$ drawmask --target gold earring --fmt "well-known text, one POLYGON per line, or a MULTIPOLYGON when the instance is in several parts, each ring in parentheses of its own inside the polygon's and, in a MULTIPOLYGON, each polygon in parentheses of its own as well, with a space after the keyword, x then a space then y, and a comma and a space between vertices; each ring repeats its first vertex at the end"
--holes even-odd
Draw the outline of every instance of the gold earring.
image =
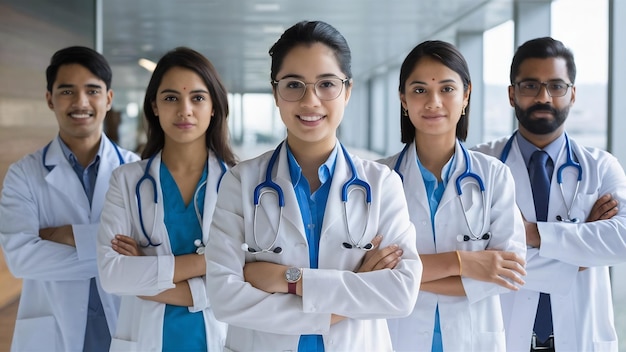
POLYGON ((402 108, 402 115, 406 117, 408 117, 408 111, 406 109, 402 108))
POLYGON ((466 114, 466 106, 463 106, 462 112, 461 116, 465 116, 466 114))

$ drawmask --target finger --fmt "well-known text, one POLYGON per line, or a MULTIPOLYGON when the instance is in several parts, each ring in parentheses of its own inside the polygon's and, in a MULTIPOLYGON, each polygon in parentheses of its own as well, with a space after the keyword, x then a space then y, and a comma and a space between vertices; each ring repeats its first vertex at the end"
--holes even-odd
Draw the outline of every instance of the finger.
POLYGON ((519 276, 519 272, 516 271, 511 269, 506 268, 499 271, 498 274, 500 277, 504 277, 509 279, 509 280, 514 282, 518 284, 519 285, 524 285, 525 281, 519 276))
POLYGON ((382 241, 382 235, 378 234, 372 239, 370 243, 373 245, 373 249, 377 249, 382 241))
POLYGON ((502 259, 515 262, 523 267, 524 266, 526 265, 525 259, 521 257, 515 253, 511 252, 499 252, 502 258, 502 259))
POLYGON ((522 266, 519 262, 513 261, 505 261, 501 263, 502 267, 503 268, 518 273, 518 274, 526 277, 527 273, 523 265, 522 266))
MULTIPOLYGON (((396 250, 391 252, 385 256, 380 259, 374 266, 372 271, 377 270, 379 270, 387 268, 391 269, 395 267, 399 261, 401 257, 403 252, 400 248, 396 250)), ((389 250, 389 247, 384 248, 389 250)))
POLYGON ((618 213, 619 209, 616 207, 615 207, 611 209, 602 214, 600 217, 601 220, 606 220, 610 219, 618 213))
POLYGON ((493 281, 493 282, 510 290, 514 290, 515 291, 519 290, 519 288, 511 283, 507 280, 499 276, 497 276, 493 281))

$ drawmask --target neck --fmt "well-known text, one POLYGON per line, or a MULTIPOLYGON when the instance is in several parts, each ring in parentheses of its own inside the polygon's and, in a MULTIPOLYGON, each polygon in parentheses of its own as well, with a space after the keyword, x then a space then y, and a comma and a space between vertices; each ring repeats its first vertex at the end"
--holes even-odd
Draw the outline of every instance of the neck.
POLYGON ((193 143, 181 144, 169 143, 166 139, 162 152, 162 161, 171 172, 190 172, 203 169, 208 157, 208 151, 206 146, 204 140, 199 141, 202 143, 193 143))
POLYGON ((84 138, 76 138, 67 136, 60 133, 59 135, 61 139, 69 148, 75 156, 80 164, 85 167, 94 159, 98 152, 100 145, 102 134, 95 135, 84 138))
POLYGON ((559 128, 552 132, 548 134, 535 134, 530 132, 524 128, 520 125, 518 130, 521 135, 538 148, 543 149, 548 145, 561 136, 564 132, 564 127, 560 126, 559 128))
POLYGON ((311 143, 293 140, 288 138, 287 142, 292 153, 302 169, 303 174, 309 183, 312 192, 314 192, 320 185, 318 174, 318 169, 328 158, 335 146, 336 140, 335 138, 323 142, 311 143))
POLYGON ((424 167, 436 176, 438 180, 442 180, 442 170, 444 166, 451 158, 455 151, 456 138, 444 138, 426 135, 416 135, 416 151, 420 161, 424 167))

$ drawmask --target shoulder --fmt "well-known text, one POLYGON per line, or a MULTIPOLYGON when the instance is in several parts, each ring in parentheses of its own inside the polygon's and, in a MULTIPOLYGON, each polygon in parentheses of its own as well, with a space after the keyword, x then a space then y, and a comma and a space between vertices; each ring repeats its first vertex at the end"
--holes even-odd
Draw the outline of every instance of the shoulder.
POLYGON ((137 178, 144 174, 147 165, 148 159, 142 159, 144 160, 139 160, 128 162, 118 167, 113 170, 113 176, 116 178, 137 178))
POLYGON ((381 159, 376 160, 378 161, 377 162, 382 164, 385 165, 391 169, 393 169, 395 166, 399 157, 400 152, 395 154, 381 159))
POLYGON ((502 137, 498 139, 483 143, 477 145, 471 148, 471 150, 479 152, 493 156, 499 158, 500 154, 501 154, 504 147, 510 138, 510 136, 505 136, 507 137, 502 137))

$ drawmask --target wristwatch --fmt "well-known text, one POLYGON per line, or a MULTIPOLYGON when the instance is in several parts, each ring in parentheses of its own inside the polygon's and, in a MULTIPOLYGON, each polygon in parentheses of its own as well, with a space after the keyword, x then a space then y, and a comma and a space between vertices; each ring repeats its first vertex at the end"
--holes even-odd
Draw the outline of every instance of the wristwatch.
POLYGON ((297 282, 301 279, 302 275, 302 270, 301 268, 293 267, 289 267, 285 272, 285 278, 288 284, 288 293, 292 294, 296 294, 296 290, 297 282))

